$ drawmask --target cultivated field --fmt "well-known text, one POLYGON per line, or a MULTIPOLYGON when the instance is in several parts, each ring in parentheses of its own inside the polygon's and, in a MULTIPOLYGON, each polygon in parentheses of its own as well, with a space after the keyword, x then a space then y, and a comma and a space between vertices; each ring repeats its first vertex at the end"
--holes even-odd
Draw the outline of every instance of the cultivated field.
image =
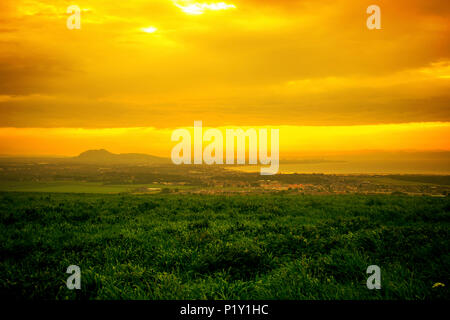
POLYGON ((165 188, 168 189, 188 189, 188 186, 176 186, 153 184, 107 184, 100 182, 70 181, 0 181, 0 191, 33 192, 56 193, 94 193, 98 194, 119 193, 125 193, 142 192, 142 190, 161 189, 165 188))

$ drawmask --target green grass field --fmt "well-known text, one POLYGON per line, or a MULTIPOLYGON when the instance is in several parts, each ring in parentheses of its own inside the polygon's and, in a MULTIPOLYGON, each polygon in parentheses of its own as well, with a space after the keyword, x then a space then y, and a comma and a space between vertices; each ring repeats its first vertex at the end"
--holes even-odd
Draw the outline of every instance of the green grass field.
POLYGON ((34 182, 24 181, 0 181, 0 191, 32 192, 63 193, 96 193, 101 194, 131 192, 138 188, 164 188, 175 189, 173 188, 184 189, 189 188, 189 186, 167 185, 143 184, 104 184, 100 182, 69 181, 56 181, 46 182, 38 181, 34 182))
POLYGON ((450 273, 450 199, 426 197, 342 195, 338 196, 276 195, 227 196, 175 195, 0 193, 1 280, 0 289, 3 298, 48 299, 449 299, 450 273), (70 265, 80 265, 82 289, 72 291, 66 288, 66 268, 70 265), (381 268, 381 290, 367 290, 367 266, 376 264, 381 268), (435 283, 446 284, 432 288, 435 283))

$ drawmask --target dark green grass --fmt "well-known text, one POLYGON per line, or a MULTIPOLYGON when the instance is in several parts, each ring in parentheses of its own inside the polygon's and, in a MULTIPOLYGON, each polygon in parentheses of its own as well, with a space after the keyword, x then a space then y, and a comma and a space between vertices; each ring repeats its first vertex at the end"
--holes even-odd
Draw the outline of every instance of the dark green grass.
POLYGON ((450 198, 345 195, 339 196, 258 195, 247 196, 115 195, 14 193, 0 193, 0 275, 0 292, 5 298, 47 299, 449 299, 450 236, 450 198), (66 287, 66 268, 73 264, 81 267, 82 290, 69 291, 66 287), (366 268, 373 264, 380 266, 382 274, 382 290, 366 289, 366 268), (445 283, 445 287, 431 288, 437 282, 445 283))

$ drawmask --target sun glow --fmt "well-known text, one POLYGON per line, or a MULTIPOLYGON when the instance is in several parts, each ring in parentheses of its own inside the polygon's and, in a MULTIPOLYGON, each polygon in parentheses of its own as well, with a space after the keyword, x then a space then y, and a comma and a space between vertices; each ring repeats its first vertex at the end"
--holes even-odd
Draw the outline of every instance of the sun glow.
POLYGON ((174 1, 174 5, 181 9, 184 12, 188 14, 197 15, 203 14, 206 10, 210 10, 214 11, 221 10, 235 9, 237 7, 236 6, 232 4, 228 4, 224 2, 214 3, 198 3, 190 1, 174 1))
POLYGON ((430 0, 381 1, 382 30, 367 30, 366 1, 355 6, 352 0, 329 1, 253 0, 173 0, 79 1, 81 30, 67 29, 66 1, 34 0, 0 0, 0 78, 8 81, 0 81, 0 154, 57 154, 74 155, 88 149, 107 149, 114 153, 137 152, 168 156, 173 145, 170 140, 171 130, 192 124, 197 119, 214 128, 233 125, 237 128, 262 126, 280 128, 280 153, 301 157, 306 152, 326 152, 340 150, 450 150, 450 30, 448 26, 450 1, 430 5, 430 0), (156 130, 150 133, 130 129, 153 126, 156 130))
POLYGON ((142 31, 146 33, 153 33, 157 31, 157 28, 152 26, 144 28, 141 28, 141 32, 142 31))

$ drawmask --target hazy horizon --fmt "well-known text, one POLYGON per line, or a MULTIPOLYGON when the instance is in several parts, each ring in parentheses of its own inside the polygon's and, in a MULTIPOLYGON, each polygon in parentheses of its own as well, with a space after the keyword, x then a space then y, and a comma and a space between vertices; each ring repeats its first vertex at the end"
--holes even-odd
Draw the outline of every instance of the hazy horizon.
MULTIPOLYGON (((296 154, 289 154, 284 156, 280 156, 280 159, 287 161, 310 160, 308 159, 316 160, 320 160, 320 157, 325 156, 345 156, 385 154, 435 154, 450 153, 450 150, 439 149, 431 150, 416 150, 412 149, 396 150, 388 150, 379 149, 375 150, 355 150, 327 151, 317 152, 309 150, 296 154)), ((24 153, 12 154, 0 153, 0 157, 22 158, 31 157, 36 158, 40 157, 61 158, 65 158, 76 157, 87 151, 101 151, 103 150, 115 155, 126 154, 142 154, 170 159, 170 155, 144 152, 113 152, 106 148, 99 147, 99 148, 86 149, 82 151, 64 155, 60 154, 30 154, 24 153)))
MULTIPOLYGON (((450 175, 450 151, 441 150, 435 151, 396 151, 366 150, 358 152, 336 152, 316 154, 306 154, 295 157, 281 157, 279 172, 283 174, 297 173, 350 174, 415 174, 450 175)), ((35 160, 40 161, 78 158, 78 154, 73 156, 41 155, 28 156, 24 155, 0 155, 3 160, 35 160)), ((227 169, 248 172, 260 172, 261 165, 246 165, 239 165, 225 166, 227 169)), ((115 156, 135 154, 156 157, 151 154, 131 153, 110 153, 115 156)), ((102 164, 102 154, 96 156, 95 163, 102 164)), ((171 164, 169 157, 157 156, 163 160, 167 160, 167 164, 171 164)), ((120 163, 132 163, 133 159, 123 159, 120 163)), ((88 151, 109 151, 105 149, 93 149, 88 151)), ((109 159, 104 159, 104 165, 110 164, 109 159)))

